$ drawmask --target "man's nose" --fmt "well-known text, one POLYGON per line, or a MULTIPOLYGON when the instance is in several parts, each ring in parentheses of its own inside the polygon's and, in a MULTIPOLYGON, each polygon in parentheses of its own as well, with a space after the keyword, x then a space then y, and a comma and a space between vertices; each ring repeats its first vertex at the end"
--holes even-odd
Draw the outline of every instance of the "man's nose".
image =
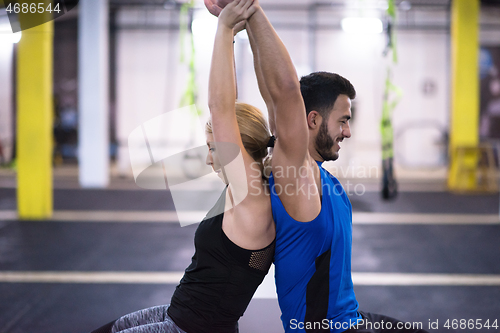
POLYGON ((348 123, 343 127, 342 134, 345 138, 350 138, 351 136, 351 132, 349 123, 348 123))

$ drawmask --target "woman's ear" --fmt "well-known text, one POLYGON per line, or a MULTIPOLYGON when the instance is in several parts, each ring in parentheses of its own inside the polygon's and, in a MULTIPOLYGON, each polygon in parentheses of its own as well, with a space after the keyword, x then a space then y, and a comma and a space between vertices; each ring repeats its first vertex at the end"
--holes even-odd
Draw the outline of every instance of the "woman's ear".
POLYGON ((321 126, 322 118, 321 116, 317 111, 313 110, 308 113, 307 118, 308 128, 314 129, 319 128, 320 124, 321 126))

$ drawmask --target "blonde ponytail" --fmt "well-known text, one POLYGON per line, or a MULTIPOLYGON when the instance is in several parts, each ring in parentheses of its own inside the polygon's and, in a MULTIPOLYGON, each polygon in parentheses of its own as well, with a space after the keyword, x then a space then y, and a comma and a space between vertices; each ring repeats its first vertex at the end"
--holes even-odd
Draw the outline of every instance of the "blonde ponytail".
MULTIPOLYGON (((270 164, 271 158, 268 154, 268 143, 271 137, 267 122, 262 113, 259 109, 246 103, 236 102, 235 105, 235 109, 237 121, 243 145, 248 154, 259 164, 264 180, 269 177, 270 170, 270 164), (269 167, 265 168, 266 162, 269 166, 269 167)), ((212 133, 212 126, 210 118, 206 124, 205 128, 208 133, 212 133)))

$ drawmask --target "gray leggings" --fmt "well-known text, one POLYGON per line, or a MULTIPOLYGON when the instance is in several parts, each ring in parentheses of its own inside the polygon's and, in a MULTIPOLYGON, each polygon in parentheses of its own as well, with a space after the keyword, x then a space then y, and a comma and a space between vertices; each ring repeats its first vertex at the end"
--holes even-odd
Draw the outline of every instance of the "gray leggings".
POLYGON ((168 315, 167 312, 169 305, 160 305, 128 314, 116 320, 112 327, 111 332, 116 333, 187 333, 179 328, 168 315))

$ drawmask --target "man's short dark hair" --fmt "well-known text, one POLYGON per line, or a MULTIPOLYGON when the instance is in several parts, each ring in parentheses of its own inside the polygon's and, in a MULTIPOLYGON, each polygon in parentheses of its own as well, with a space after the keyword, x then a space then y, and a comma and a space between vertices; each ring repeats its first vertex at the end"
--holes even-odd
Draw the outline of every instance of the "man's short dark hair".
POLYGON ((338 96, 342 94, 347 95, 350 99, 354 99, 356 95, 356 92, 352 84, 345 78, 335 73, 323 72, 315 72, 301 78, 300 85, 301 93, 305 104, 307 116, 312 110, 318 111, 323 118, 328 118, 330 111, 331 111, 338 96))

